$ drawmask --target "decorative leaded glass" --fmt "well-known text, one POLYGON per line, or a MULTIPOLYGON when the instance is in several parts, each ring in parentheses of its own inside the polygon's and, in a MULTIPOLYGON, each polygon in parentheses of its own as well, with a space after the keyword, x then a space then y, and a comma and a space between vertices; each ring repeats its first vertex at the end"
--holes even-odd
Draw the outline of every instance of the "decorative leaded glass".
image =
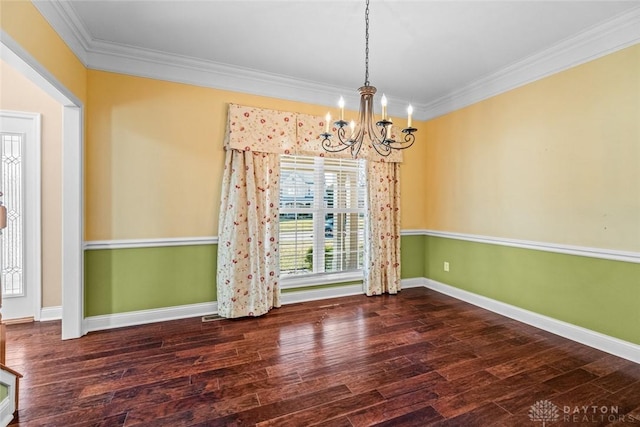
POLYGON ((2 293, 4 297, 19 296, 24 296, 24 284, 23 277, 24 273, 23 240, 23 211, 24 207, 23 198, 23 136, 19 134, 2 133, 1 137, 0 152, 1 159, 0 166, 0 188, 4 194, 1 200, 7 209, 7 227, 2 231, 1 268, 2 293))

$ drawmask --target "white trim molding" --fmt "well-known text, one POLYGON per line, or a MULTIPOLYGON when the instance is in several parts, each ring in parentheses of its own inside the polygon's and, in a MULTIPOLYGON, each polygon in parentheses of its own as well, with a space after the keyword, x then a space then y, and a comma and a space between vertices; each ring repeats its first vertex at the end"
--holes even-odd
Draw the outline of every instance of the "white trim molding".
POLYGON ((50 307, 43 307, 40 311, 40 321, 47 321, 62 320, 62 306, 52 306, 50 307))
MULTIPOLYGON (((211 302, 144 310, 87 317, 84 321, 84 328, 86 332, 146 324, 158 322, 217 314, 217 301, 211 302)), ((282 292, 281 297, 282 304, 288 304, 354 295, 363 294, 362 284, 339 286, 328 288, 324 288, 301 291, 282 292)))
MULTIPOLYGON (((334 107, 336 93, 351 93, 353 88, 341 88, 328 86, 324 83, 299 80, 285 76, 258 72, 254 70, 111 43, 92 38, 70 3, 59 1, 35 1, 34 5, 76 55, 88 68, 195 85, 334 107)), ((427 120, 464 107, 515 88, 638 43, 640 39, 640 7, 637 7, 575 35, 549 48, 517 62, 434 100, 422 103, 413 101, 416 120, 427 120)), ((405 105, 409 100, 398 100, 392 104, 405 105)), ((404 115, 404 111, 389 111, 394 115, 404 115)), ((355 96, 347 102, 358 102, 355 96)))
POLYGON ((352 285, 340 286, 299 291, 283 292, 281 294, 281 301, 283 305, 333 298, 355 295, 364 294, 363 285, 361 284, 352 285))
POLYGON ((82 249, 84 230, 84 167, 83 163, 84 143, 84 107, 64 104, 63 109, 63 139, 64 143, 62 161, 63 165, 62 178, 63 193, 62 218, 62 339, 80 338, 86 332, 82 330, 82 322, 84 310, 84 253, 82 249))
POLYGON ((84 245, 84 250, 117 249, 146 248, 157 247, 184 246, 205 245, 218 244, 218 236, 206 236, 204 237, 189 237, 167 238, 134 239, 112 240, 86 241, 84 245))
POLYGON ((571 340, 640 364, 640 345, 632 343, 609 336, 559 320, 533 312, 476 294, 430 279, 422 278, 424 286, 430 289, 510 318, 571 340))
MULTIPOLYGON (((402 236, 430 236, 512 247, 564 254, 635 263, 640 263, 640 253, 601 248, 595 248, 571 245, 515 239, 468 234, 424 229, 408 229, 400 231, 402 236)), ((210 245, 218 243, 218 236, 206 236, 202 237, 187 237, 165 238, 86 241, 84 245, 84 250, 117 249, 142 248, 178 246, 210 245)), ((359 280, 359 277, 344 277, 342 281, 359 280)), ((291 286, 298 286, 294 282, 291 286)))
POLYGON ((401 236, 419 236, 426 235, 427 231, 428 230, 420 229, 404 229, 406 230, 401 230, 401 236))
POLYGON ((57 79, 48 69, 43 66, 26 50, 7 33, 2 29, 0 29, 0 57, 18 71, 34 83, 55 100, 65 106, 75 106, 82 107, 83 103, 77 96, 63 85, 57 79))
POLYGON ((430 230, 425 230, 423 235, 489 244, 520 248, 549 252, 572 255, 602 259, 635 263, 640 263, 640 253, 636 252, 615 250, 602 248, 597 248, 542 242, 514 239, 449 232, 430 230))
POLYGON ((406 289, 420 287, 425 287, 425 280, 427 279, 420 277, 416 278, 410 278, 402 279, 401 282, 401 289, 406 289))
POLYGON ((0 425, 6 426, 13 420, 13 416, 16 410, 17 386, 18 379, 12 371, 5 371, 4 369, 0 369, 0 384, 5 386, 7 389, 7 395, 0 403, 0 425))
POLYGON ((82 337, 83 290, 84 286, 82 239, 84 227, 83 177, 84 115, 83 103, 52 74, 4 31, 0 29, 0 57, 29 79, 63 106, 63 139, 64 143, 62 158, 63 167, 62 186, 63 231, 62 236, 62 289, 63 308, 62 319, 62 339, 68 339, 82 337))
POLYGON ((217 314, 217 302, 203 303, 144 310, 95 316, 88 317, 84 319, 84 330, 87 332, 139 325, 174 320, 213 314, 217 314))
POLYGON ((11 403, 12 397, 9 393, 0 403, 0 425, 8 426, 13 419, 13 414, 15 411, 11 403))
POLYGON ((363 270, 354 270, 352 271, 348 271, 332 273, 305 274, 301 275, 281 275, 281 290, 305 287, 319 285, 327 285, 343 283, 362 283, 363 277, 363 270))

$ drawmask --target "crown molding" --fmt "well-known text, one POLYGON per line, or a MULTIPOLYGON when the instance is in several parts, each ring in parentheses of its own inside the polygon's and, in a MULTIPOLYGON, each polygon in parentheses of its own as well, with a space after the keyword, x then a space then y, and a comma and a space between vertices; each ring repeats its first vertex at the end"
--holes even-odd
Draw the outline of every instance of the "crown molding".
POLYGON ((514 63, 502 69, 428 103, 419 105, 420 110, 425 119, 430 119, 467 106, 576 66, 636 44, 640 42, 640 6, 639 6, 566 39, 549 48, 514 63))
MULTIPOLYGON (((34 4, 45 18, 86 67, 93 69, 257 95, 334 107, 337 93, 353 94, 345 97, 348 103, 357 106, 359 99, 353 88, 346 88, 238 67, 93 39, 69 2, 35 0, 34 4)), ((567 69, 595 59, 640 42, 640 10, 639 6, 564 40, 549 48, 521 60, 436 99, 426 102, 414 102, 414 119, 419 120, 429 120, 567 69)), ((393 106, 406 104, 407 100, 390 99, 389 114, 402 117, 405 113, 403 108, 393 106)))
POLYGON ((347 102, 359 103, 359 99, 352 88, 344 88, 246 68, 231 66, 225 64, 156 51, 101 41, 94 41, 88 55, 88 68, 176 82, 217 89, 315 104, 335 106, 338 93, 354 93, 353 97, 345 96, 347 102))
POLYGON ((89 32, 80 19, 70 3, 61 1, 39 0, 32 0, 33 5, 37 8, 40 13, 64 41, 83 64, 87 67, 89 65, 87 60, 88 54, 92 47, 93 40, 89 32))

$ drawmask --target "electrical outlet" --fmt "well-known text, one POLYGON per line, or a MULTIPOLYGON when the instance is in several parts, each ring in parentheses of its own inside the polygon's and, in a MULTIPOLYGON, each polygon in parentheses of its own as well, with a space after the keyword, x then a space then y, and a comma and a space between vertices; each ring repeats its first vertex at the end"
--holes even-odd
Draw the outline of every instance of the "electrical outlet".
POLYGON ((443 267, 445 272, 449 272, 450 267, 449 262, 445 261, 443 267))

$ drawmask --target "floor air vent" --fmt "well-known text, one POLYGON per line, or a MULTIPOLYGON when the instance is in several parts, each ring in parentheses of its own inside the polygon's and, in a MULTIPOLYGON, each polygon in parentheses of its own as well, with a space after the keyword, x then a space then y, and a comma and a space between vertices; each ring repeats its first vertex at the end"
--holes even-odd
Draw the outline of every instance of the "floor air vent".
POLYGON ((216 314, 210 314, 212 315, 208 315, 202 316, 202 322, 210 322, 219 320, 224 319, 224 318, 216 314))

